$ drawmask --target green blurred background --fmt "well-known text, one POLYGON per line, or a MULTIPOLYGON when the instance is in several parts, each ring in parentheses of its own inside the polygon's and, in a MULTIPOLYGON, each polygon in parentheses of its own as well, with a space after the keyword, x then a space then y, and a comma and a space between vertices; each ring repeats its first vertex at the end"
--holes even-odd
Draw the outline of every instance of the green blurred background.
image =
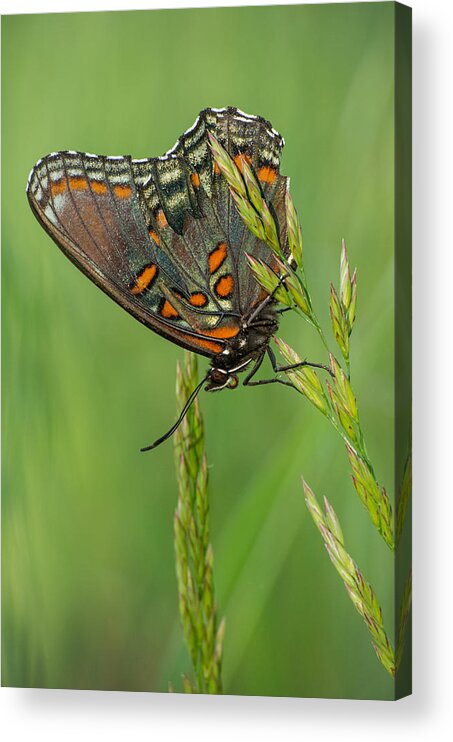
MULTIPOLYGON (((393 3, 19 16, 3 17, 3 445, 3 685, 165 691, 170 680, 180 689, 180 674, 190 670, 179 627, 171 522, 177 496, 171 443, 143 456, 137 450, 164 432, 175 417, 174 371, 182 352, 132 319, 73 268, 32 217, 25 194, 28 171, 40 156, 63 148, 142 157, 164 153, 204 107, 233 105, 268 118, 286 139, 281 172, 291 176, 291 190, 303 223, 306 267, 318 313, 328 331, 328 282, 338 282, 340 240, 344 236, 359 277, 358 319, 352 342, 352 372, 368 444, 379 477, 392 493, 394 457, 393 324, 393 84, 393 3)), ((318 495, 327 495, 337 510, 350 551, 378 594, 389 631, 393 637, 393 558, 371 524, 351 485, 344 448, 323 417, 292 391, 271 386, 202 396, 210 467, 211 522, 219 612, 227 618, 223 685, 226 693, 392 699, 394 685, 374 655, 365 626, 351 604, 304 506, 299 477, 301 472, 318 495)), ((308 326, 295 316, 284 315, 280 335, 307 357, 320 360, 324 352, 308 326)))

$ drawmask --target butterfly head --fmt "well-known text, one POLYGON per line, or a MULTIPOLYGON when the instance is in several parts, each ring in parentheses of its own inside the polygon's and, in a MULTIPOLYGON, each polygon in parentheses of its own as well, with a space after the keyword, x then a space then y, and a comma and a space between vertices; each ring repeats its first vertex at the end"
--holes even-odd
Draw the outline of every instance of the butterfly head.
POLYGON ((208 372, 207 379, 207 383, 205 387, 205 391, 217 391, 226 388, 233 389, 238 386, 238 378, 237 374, 222 368, 214 367, 208 372))

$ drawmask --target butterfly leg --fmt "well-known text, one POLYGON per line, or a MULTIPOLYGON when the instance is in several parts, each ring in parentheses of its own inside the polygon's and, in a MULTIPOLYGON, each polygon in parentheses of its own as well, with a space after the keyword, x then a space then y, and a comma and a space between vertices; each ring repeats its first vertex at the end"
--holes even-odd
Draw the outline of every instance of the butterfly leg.
POLYGON ((279 277, 279 280, 277 284, 270 294, 264 298, 262 302, 256 307, 248 319, 247 324, 250 326, 253 322, 256 316, 258 316, 265 307, 274 300, 275 295, 280 287, 289 276, 287 272, 285 275, 279 277))
POLYGON ((293 309, 293 307, 282 307, 284 308, 279 308, 274 311, 278 314, 282 314, 293 309))
MULTIPOLYGON (((279 366, 274 353, 272 349, 268 346, 266 351, 271 362, 273 370, 277 374, 283 372, 297 369, 306 366, 320 368, 326 371, 333 377, 333 371, 326 365, 304 361, 294 364, 279 366)), ((270 379, 252 380, 263 362, 265 353, 263 353, 257 360, 255 364, 249 373, 245 378, 243 382, 244 386, 255 386, 273 383, 279 383, 290 387, 295 388, 293 384, 289 381, 281 379, 276 376, 270 379)))
POLYGON ((326 365, 318 363, 314 363, 306 361, 302 361, 294 364, 279 366, 277 363, 275 355, 272 349, 268 345, 267 352, 270 359, 273 369, 275 373, 286 372, 286 371, 295 370, 302 367, 310 367, 322 369, 326 371, 334 378, 334 374, 330 368, 326 365))
POLYGON ((270 379, 252 380, 255 375, 261 366, 265 356, 265 352, 263 352, 256 361, 255 364, 243 381, 243 386, 255 386, 273 383, 279 383, 290 387, 295 388, 291 382, 275 377, 270 379))

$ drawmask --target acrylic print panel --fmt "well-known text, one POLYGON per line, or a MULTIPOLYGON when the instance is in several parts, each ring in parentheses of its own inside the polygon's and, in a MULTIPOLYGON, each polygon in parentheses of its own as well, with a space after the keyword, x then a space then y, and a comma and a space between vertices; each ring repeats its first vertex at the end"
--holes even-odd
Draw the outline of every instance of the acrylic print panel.
POLYGON ((410 692, 410 168, 410 9, 392 2, 12 16, 3 19, 3 444, 3 685, 10 686, 394 700, 410 692), (169 430, 199 382, 201 391, 173 436, 151 451, 139 452, 169 430))

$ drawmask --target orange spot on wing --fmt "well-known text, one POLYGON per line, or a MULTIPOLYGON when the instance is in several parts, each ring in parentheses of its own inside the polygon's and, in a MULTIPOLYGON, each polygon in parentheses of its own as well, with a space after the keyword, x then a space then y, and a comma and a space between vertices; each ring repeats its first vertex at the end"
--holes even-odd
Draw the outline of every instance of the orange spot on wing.
POLYGON ((189 302, 192 306, 199 307, 204 307, 207 303, 208 299, 207 299, 206 295, 201 292, 194 292, 190 297, 189 302))
POLYGON ((215 285, 215 290, 217 294, 220 298, 228 298, 231 294, 233 290, 234 286, 234 280, 232 274, 226 274, 218 279, 215 285))
POLYGON ((275 180, 277 176, 277 172, 274 167, 268 166, 262 166, 258 172, 258 177, 260 181, 265 183, 272 184, 275 180))
POLYGON ((234 157, 234 161, 240 171, 242 172, 244 160, 248 162, 250 164, 252 160, 251 156, 245 153, 239 153, 234 157))
POLYGON ((225 259, 227 255, 227 246, 225 242, 220 242, 217 246, 209 255, 208 262, 209 260, 209 270, 211 274, 215 272, 221 266, 225 259))
POLYGON ((71 189, 76 191, 87 190, 88 186, 87 182, 85 178, 77 177, 73 177, 69 178, 69 185, 71 189))
POLYGON ((55 181, 51 183, 51 192, 53 196, 58 195, 62 193, 66 190, 66 181, 63 177, 62 179, 55 181))
POLYGON ((161 208, 157 213, 155 218, 156 218, 157 223, 160 228, 165 228, 168 224, 168 222, 164 212, 161 208))
POLYGON ((132 285, 131 290, 132 294, 137 295, 142 293, 146 289, 147 289, 155 277, 157 272, 157 266, 154 264, 150 264, 144 268, 142 272, 136 277, 135 284, 132 285))
POLYGON ((107 191, 107 185, 104 183, 99 181, 93 180, 91 180, 90 183, 91 188, 93 192, 99 195, 104 195, 107 191))
POLYGON ((161 315, 165 318, 177 318, 179 315, 177 311, 171 304, 167 299, 165 299, 161 309, 160 311, 161 315))
POLYGON ((184 333, 177 333, 173 330, 174 334, 179 336, 187 343, 192 347, 197 347, 201 349, 209 351, 209 353, 216 354, 222 351, 224 346, 221 344, 203 337, 198 336, 194 336, 184 333))
POLYGON ((224 340, 233 337, 238 334, 240 328, 237 326, 230 326, 218 328, 211 330, 203 331, 203 335, 191 335, 175 329, 174 327, 172 331, 174 337, 178 337, 193 348, 197 348, 208 351, 211 354, 215 354, 220 353, 223 349, 224 345, 209 338, 217 338, 220 340, 224 340))
POLYGON ((154 230, 150 229, 149 231, 149 235, 158 246, 160 245, 160 239, 158 235, 154 230))
POLYGON ((214 173, 217 175, 221 173, 220 168, 216 161, 214 161, 214 173))
POLYGON ((190 177, 192 183, 195 188, 199 188, 200 184, 200 179, 198 173, 194 172, 193 172, 190 177))
POLYGON ((221 339, 226 339, 234 337, 239 333, 240 329, 238 326, 228 325, 230 326, 219 327, 212 330, 204 331, 204 335, 205 334, 211 337, 215 337, 221 339))
POLYGON ((131 196, 132 192, 132 188, 128 185, 124 185, 118 184, 113 187, 113 191, 116 196, 120 198, 127 198, 131 196))

